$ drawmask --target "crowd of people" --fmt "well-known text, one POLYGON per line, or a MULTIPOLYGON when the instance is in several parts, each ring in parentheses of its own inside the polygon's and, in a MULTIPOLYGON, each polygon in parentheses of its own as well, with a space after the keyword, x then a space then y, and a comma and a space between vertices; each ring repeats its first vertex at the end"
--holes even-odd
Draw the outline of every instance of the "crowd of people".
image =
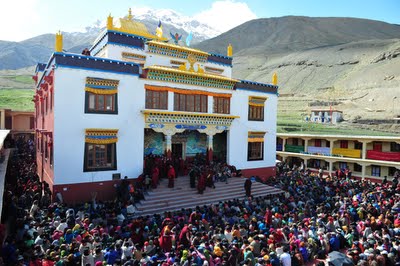
POLYGON ((158 185, 161 178, 168 178, 168 187, 173 188, 174 186, 174 180, 179 176, 189 176, 191 188, 196 188, 199 194, 203 194, 207 187, 211 188, 215 188, 214 183, 219 181, 228 182, 228 178, 233 177, 241 177, 241 172, 235 166, 229 165, 224 162, 216 160, 208 163, 205 156, 201 154, 197 154, 194 158, 184 160, 181 158, 176 158, 168 159, 164 156, 149 155, 145 157, 144 164, 144 173, 139 179, 140 184, 139 186, 144 188, 145 190, 151 188, 157 188, 158 185))
POLYGON ((126 205, 121 197, 112 202, 89 202, 74 206, 55 201, 50 203, 50 192, 46 186, 39 182, 35 174, 35 164, 31 156, 21 147, 16 158, 11 162, 10 173, 16 182, 7 184, 4 197, 7 219, 11 223, 1 250, 1 257, 4 265, 142 265, 183 265, 232 266, 236 265, 299 266, 326 259, 330 251, 339 251, 345 254, 357 265, 400 265, 400 197, 398 183, 399 173, 390 183, 386 180, 380 184, 355 180, 345 175, 325 176, 295 167, 289 168, 284 164, 278 165, 279 175, 269 180, 268 184, 284 190, 281 195, 254 198, 250 195, 243 199, 234 199, 209 205, 140 217, 128 218, 126 205))

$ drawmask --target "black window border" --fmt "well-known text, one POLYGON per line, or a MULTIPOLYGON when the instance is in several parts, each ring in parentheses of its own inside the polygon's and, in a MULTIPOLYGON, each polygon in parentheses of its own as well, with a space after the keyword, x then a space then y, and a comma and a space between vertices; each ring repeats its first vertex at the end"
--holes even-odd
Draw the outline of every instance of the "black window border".
POLYGON ((114 166, 110 167, 102 168, 88 168, 87 163, 88 145, 90 144, 95 145, 97 144, 89 143, 85 142, 84 149, 84 157, 83 172, 97 172, 104 171, 117 170, 117 156, 116 149, 117 143, 105 144, 103 145, 113 145, 114 159, 114 166))
POLYGON ((248 142, 247 149, 247 161, 263 161, 264 159, 264 146, 265 142, 248 142), (261 143, 261 158, 254 159, 250 159, 250 147, 251 143, 261 143))
MULTIPOLYGON (((114 111, 93 111, 89 110, 89 93, 91 92, 86 91, 85 94, 85 113, 90 114, 107 114, 114 115, 118 114, 118 93, 113 94, 114 96, 115 106, 114 111)), ((105 95, 107 94, 103 94, 101 95, 105 95)))
MULTIPOLYGON (((249 104, 248 107, 248 121, 264 122, 265 120, 265 106, 262 107, 263 111, 262 112, 262 118, 259 119, 253 118, 250 117, 250 108, 252 108, 252 105, 249 104)), ((261 107, 260 105, 259 107, 261 107)))

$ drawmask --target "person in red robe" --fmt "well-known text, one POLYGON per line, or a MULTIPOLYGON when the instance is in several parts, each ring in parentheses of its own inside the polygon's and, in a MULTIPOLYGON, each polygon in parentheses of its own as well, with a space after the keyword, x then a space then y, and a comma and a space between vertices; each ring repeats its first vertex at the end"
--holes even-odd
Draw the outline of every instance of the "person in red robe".
POLYGON ((174 180, 176 177, 175 169, 174 169, 172 165, 169 165, 169 167, 167 175, 169 182, 168 181, 168 186, 169 188, 173 188, 174 186, 174 180))
POLYGON ((197 186, 197 189, 199 194, 203 194, 204 191, 206 186, 206 180, 205 173, 202 173, 199 178, 197 186))
POLYGON ((155 166, 152 171, 152 188, 156 188, 158 184, 159 180, 159 170, 157 166, 155 166))
POLYGON ((159 238, 159 240, 160 248, 161 248, 163 252, 169 252, 172 250, 173 240, 174 236, 172 235, 170 230, 168 226, 164 231, 159 238))
POLYGON ((272 211, 268 208, 267 207, 266 212, 264 217, 265 221, 265 223, 268 227, 269 226, 272 224, 272 211))

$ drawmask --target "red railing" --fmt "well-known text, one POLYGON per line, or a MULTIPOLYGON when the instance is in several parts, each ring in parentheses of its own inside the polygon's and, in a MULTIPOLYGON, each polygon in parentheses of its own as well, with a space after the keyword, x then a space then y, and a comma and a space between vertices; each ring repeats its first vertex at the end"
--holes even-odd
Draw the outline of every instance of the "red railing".
POLYGON ((377 160, 390 161, 400 162, 400 152, 379 152, 381 151, 368 150, 367 153, 367 159, 377 160))

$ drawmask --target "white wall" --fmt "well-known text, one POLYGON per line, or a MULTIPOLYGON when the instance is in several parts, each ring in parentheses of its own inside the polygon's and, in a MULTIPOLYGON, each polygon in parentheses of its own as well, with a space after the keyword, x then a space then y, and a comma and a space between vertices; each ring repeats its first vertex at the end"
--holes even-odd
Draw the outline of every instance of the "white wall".
POLYGON ((121 177, 137 177, 143 169, 144 119, 140 111, 144 109, 145 99, 142 81, 136 76, 88 70, 74 69, 60 67, 55 70, 55 90, 54 99, 55 103, 54 116, 54 184, 65 184, 112 180, 112 173, 121 173, 121 177), (83 172, 85 137, 85 128, 119 129, 116 149, 117 153, 117 170, 111 171, 89 172, 83 172), (85 114, 85 77, 95 77, 120 80, 118 91, 118 115, 104 114, 85 114))
POLYGON ((231 114, 239 116, 241 117, 238 119, 234 119, 230 130, 228 133, 228 163, 234 165, 239 169, 249 169, 265 167, 271 167, 275 166, 276 152, 276 127, 277 105, 277 95, 237 89, 233 95, 231 102, 231 114), (264 160, 256 161, 247 161, 248 149, 248 131, 262 131, 267 132, 264 137, 264 160), (264 114, 264 121, 248 121, 248 96, 268 97, 265 103, 264 114))

